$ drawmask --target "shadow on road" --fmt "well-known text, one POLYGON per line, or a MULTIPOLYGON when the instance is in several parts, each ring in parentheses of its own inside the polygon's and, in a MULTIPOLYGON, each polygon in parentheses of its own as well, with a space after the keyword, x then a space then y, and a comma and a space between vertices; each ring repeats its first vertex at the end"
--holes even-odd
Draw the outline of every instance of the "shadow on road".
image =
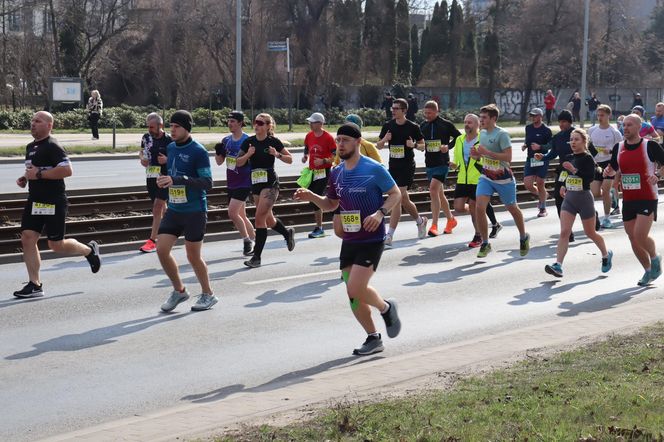
POLYGON ((13 298, 2 301, 0 301, 0 308, 4 308, 11 307, 17 305, 28 304, 42 301, 51 300, 59 298, 71 296, 84 294, 84 292, 78 291, 69 293, 51 296, 47 296, 36 298, 21 299, 17 298, 13 298))
POLYGON ((438 284, 454 282, 475 274, 481 273, 492 268, 502 267, 516 261, 517 259, 511 258, 509 259, 505 259, 496 264, 485 266, 479 265, 476 263, 462 265, 451 269, 444 270, 440 272, 413 276, 416 281, 415 281, 404 284, 404 286, 410 287, 428 284, 438 284))
MULTIPOLYGON (((41 269, 42 272, 48 272, 59 271, 63 269, 80 268, 89 268, 89 264, 84 257, 76 258, 67 257, 68 258, 72 258, 65 261, 60 261, 54 264, 41 269)), ((106 256, 102 253, 101 255, 102 259, 102 266, 101 268, 103 272, 104 266, 112 265, 119 262, 124 264, 127 260, 142 256, 143 254, 137 251, 138 252, 132 252, 121 254, 115 254, 112 256, 106 256)))
POLYGON ((358 356, 349 356, 320 364, 309 368, 288 373, 278 377, 258 386, 247 388, 242 384, 236 384, 227 386, 213 391, 185 396, 180 400, 189 401, 196 403, 205 403, 220 400, 237 393, 256 393, 276 390, 288 386, 310 381, 309 376, 324 372, 330 369, 355 361, 351 366, 376 360, 383 359, 383 356, 376 356, 366 359, 359 358, 358 356))
POLYGON ((643 287, 635 286, 596 296, 587 300, 578 303, 564 302, 559 305, 560 309, 567 310, 559 313, 558 316, 565 317, 570 317, 578 315, 581 313, 591 313, 612 308, 628 301, 634 296, 656 287, 653 286, 643 287))
POLYGON ((124 322, 104 327, 93 329, 82 333, 66 335, 44 341, 33 345, 34 349, 29 351, 8 356, 4 359, 11 360, 18 360, 38 356, 45 353, 52 352, 77 351, 85 349, 113 343, 120 337, 141 331, 153 326, 178 319, 187 316, 187 314, 172 315, 166 316, 160 314, 158 315, 124 322))
POLYGON ((583 285, 589 284, 598 280, 604 279, 608 276, 600 275, 596 277, 582 281, 560 285, 556 285, 562 281, 558 280, 543 281, 539 287, 526 288, 522 294, 514 296, 514 300, 507 303, 510 305, 525 305, 529 303, 534 303, 549 302, 554 295, 564 293, 583 285))
MULTIPOLYGON (((125 278, 125 279, 130 280, 142 279, 151 277, 156 276, 160 276, 164 275, 164 271, 161 267, 155 268, 145 269, 138 272, 125 278)), ((214 260, 206 261, 207 265, 210 266, 215 264, 227 262, 232 261, 237 261, 243 257, 233 257, 231 258, 226 258, 214 260)), ((185 263, 178 265, 178 269, 180 273, 194 272, 190 264, 185 263)))
POLYGON ((315 281, 289 288, 280 292, 276 290, 269 290, 256 298, 257 302, 251 303, 244 306, 251 308, 263 307, 273 303, 291 303, 311 300, 321 298, 320 294, 330 290, 334 287, 342 282, 340 278, 332 278, 334 279, 315 281))
POLYGON ((460 253, 470 250, 465 243, 461 242, 456 243, 446 244, 433 247, 422 247, 417 250, 419 254, 417 255, 413 255, 405 256, 399 266, 413 266, 421 264, 436 264, 450 261, 460 253))

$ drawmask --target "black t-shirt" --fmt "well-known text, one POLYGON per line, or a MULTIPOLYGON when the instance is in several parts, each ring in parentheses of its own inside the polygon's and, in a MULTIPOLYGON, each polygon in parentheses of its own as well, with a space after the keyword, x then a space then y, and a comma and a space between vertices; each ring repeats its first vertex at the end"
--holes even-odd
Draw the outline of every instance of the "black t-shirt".
MULTIPOLYGON (((167 147, 172 141, 170 135, 163 133, 162 138, 155 138, 148 133, 143 135, 141 142, 141 147, 144 152, 144 158, 147 158, 150 166, 155 166, 159 165, 158 158, 159 154, 167 155, 167 147)), ((167 168, 167 164, 161 165, 161 175, 168 175, 167 168)))
POLYGON ((598 167, 592 155, 589 152, 585 151, 583 153, 567 155, 564 159, 561 160, 561 164, 567 161, 571 162, 573 166, 578 170, 575 176, 582 178, 583 190, 590 190, 590 185, 594 178, 598 167))
MULTIPOLYGON (((25 163, 26 167, 37 167, 43 170, 48 170, 57 167, 71 165, 70 161, 63 147, 61 147, 55 138, 50 136, 42 140, 29 143, 26 148, 26 152, 25 163)), ((66 199, 64 179, 55 180, 49 179, 37 179, 28 181, 29 191, 29 199, 36 202, 53 203, 66 199)))
POLYGON ((276 158, 268 153, 269 147, 274 147, 279 152, 283 151, 284 147, 281 141, 273 136, 269 136, 260 142, 254 135, 246 139, 242 144, 240 156, 247 152, 250 144, 255 147, 255 153, 248 159, 252 169, 273 169, 275 160, 276 158))
POLYGON ((414 155, 413 148, 406 147, 406 142, 410 137, 416 142, 423 140, 423 136, 419 126, 410 120, 406 120, 404 124, 399 126, 394 119, 384 124, 379 135, 381 139, 390 131, 392 135, 391 141, 389 142, 390 152, 389 167, 414 163, 414 155))
POLYGON ((426 146, 425 153, 425 163, 426 167, 448 166, 450 159, 449 152, 443 153, 439 151, 440 145, 448 145, 450 150, 454 146, 452 140, 461 135, 459 131, 452 122, 442 118, 440 116, 431 122, 425 121, 419 126, 424 137, 426 146))
MULTIPOLYGON (((647 153, 650 160, 655 163, 659 163, 660 165, 664 165, 664 148, 657 142, 652 140, 648 140, 647 147, 647 153)), ((610 163, 613 170, 618 171, 619 167, 617 159, 619 150, 619 142, 614 147, 611 158, 610 163)), ((642 140, 641 138, 638 143, 633 145, 627 143, 626 141, 624 145, 626 150, 635 150, 639 148, 641 144, 642 140)))

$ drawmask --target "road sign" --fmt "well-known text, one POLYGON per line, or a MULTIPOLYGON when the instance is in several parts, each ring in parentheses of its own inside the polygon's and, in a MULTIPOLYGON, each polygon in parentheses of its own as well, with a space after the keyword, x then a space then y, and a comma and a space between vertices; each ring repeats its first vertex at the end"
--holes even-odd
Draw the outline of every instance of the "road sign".
POLYGON ((610 95, 609 97, 609 101, 616 102, 621 100, 621 96, 619 95, 610 95))
POLYGON ((268 41, 267 46, 268 51, 287 51, 287 42, 285 41, 268 41))

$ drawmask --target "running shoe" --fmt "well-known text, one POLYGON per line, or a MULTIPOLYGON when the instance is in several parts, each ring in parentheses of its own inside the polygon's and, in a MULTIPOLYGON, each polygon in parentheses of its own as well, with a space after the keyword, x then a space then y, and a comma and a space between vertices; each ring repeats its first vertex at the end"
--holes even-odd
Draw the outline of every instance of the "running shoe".
POLYGON ((179 304, 189 299, 189 293, 185 288, 184 292, 180 292, 174 289, 166 302, 161 305, 161 310, 165 312, 170 312, 176 308, 179 304))
POLYGON ((619 207, 617 207, 613 209, 610 213, 610 215, 620 215, 621 211, 619 207))
POLYGON ((595 225, 595 230, 598 231, 600 230, 601 226, 600 220, 599 217, 598 213, 596 210, 595 225))
POLYGON ((391 234, 386 234, 384 237, 384 246, 387 247, 391 248, 392 247, 393 237, 391 234))
POLYGON ((529 241, 530 239, 530 235, 526 234, 525 238, 521 239, 520 242, 520 256, 525 256, 528 254, 530 247, 529 241))
POLYGON ((563 277, 563 270, 561 265, 557 263, 553 263, 555 264, 545 266, 545 272, 549 274, 559 278, 563 277))
POLYGON ((431 237, 435 237, 439 235, 438 228, 436 224, 432 224, 431 228, 429 229, 428 234, 431 237))
POLYGON ((389 308, 387 312, 380 315, 383 317, 386 327, 387 335, 391 338, 395 338, 399 333, 401 328, 401 324, 400 320, 398 316, 397 307, 397 303, 393 300, 389 300, 385 301, 389 304, 389 308))
POLYGON ((145 243, 139 250, 144 253, 149 253, 156 252, 157 249, 156 244, 152 239, 148 239, 145 243))
POLYGON ((642 286, 647 286, 652 280, 652 278, 651 271, 646 270, 644 274, 641 279, 637 282, 637 285, 642 286))
POLYGON ((503 226, 499 223, 492 225, 492 229, 489 235, 489 238, 493 239, 497 237, 498 233, 502 230, 503 226))
POLYGON ((605 229, 610 229, 614 227, 613 223, 611 221, 608 217, 604 218, 603 218, 601 222, 601 227, 605 229))
POLYGON ((91 248, 91 252, 85 256, 91 268, 92 273, 97 273, 101 266, 101 261, 98 242, 94 241, 90 241, 87 245, 91 248))
POLYGON ((374 354, 375 353, 382 352, 384 349, 380 333, 378 336, 369 335, 361 347, 357 348, 353 350, 353 355, 357 355, 361 356, 374 354))
POLYGON ((294 250, 295 246, 294 229, 292 228, 288 228, 287 231, 287 237, 286 239, 288 251, 290 251, 294 250))
POLYGON ((253 256, 250 260, 244 261, 244 265, 250 268, 257 268, 261 266, 261 259, 255 256, 253 256))
POLYGON ((326 235, 325 234, 324 230, 320 227, 316 227, 312 232, 308 234, 308 237, 313 239, 318 238, 324 237, 326 235))
POLYGON ((545 217, 549 214, 548 213, 546 209, 547 208, 540 208, 539 210, 539 214, 538 212, 537 217, 545 217))
POLYGON ((13 293, 14 296, 18 298, 23 298, 25 299, 30 298, 43 297, 44 296, 43 285, 39 285, 35 284, 30 280, 22 289, 13 293))
POLYGON ((470 243, 469 241, 468 247, 471 248, 476 248, 481 246, 482 244, 481 236, 477 235, 473 237, 473 238, 470 243))
POLYGON ((615 210, 619 208, 619 202, 617 194, 616 189, 612 187, 610 190, 611 203, 611 207, 614 211, 615 210))
POLYGON ((492 250, 491 246, 488 242, 486 243, 482 243, 478 252, 477 257, 480 258, 485 258, 492 250))
POLYGON ((202 311, 211 309, 218 301, 217 297, 211 294, 201 293, 199 296, 197 301, 191 308, 192 311, 202 311))
POLYGON ((427 234, 427 230, 428 218, 424 216, 421 216, 421 223, 417 224, 418 232, 418 237, 419 239, 423 239, 425 238, 427 234))
POLYGON ((452 218, 447 220, 446 226, 444 230, 444 234, 451 234, 453 230, 458 224, 456 218, 452 218))
POLYGON ((651 279, 654 280, 661 276, 662 271, 661 268, 661 255, 657 255, 656 257, 651 259, 651 279))
POLYGON ((572 242, 575 242, 575 237, 573 231, 572 233, 570 233, 569 240, 570 244, 572 242))
POLYGON ((612 262, 613 252, 609 249, 607 256, 602 258, 602 264, 601 269, 602 273, 606 273, 610 271, 612 267, 612 262))
POLYGON ((254 243, 250 240, 246 241, 244 241, 243 246, 243 255, 246 256, 252 256, 253 254, 253 249, 254 243))

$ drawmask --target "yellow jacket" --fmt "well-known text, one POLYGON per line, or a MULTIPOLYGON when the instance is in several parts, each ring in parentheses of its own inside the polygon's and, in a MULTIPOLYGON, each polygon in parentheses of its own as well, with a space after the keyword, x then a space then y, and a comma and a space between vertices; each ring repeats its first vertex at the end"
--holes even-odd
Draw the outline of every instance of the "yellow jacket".
MULTIPOLYGON (((461 133, 463 134, 455 139, 453 162, 456 164, 458 172, 457 175, 457 184, 478 184, 481 173, 475 166, 476 160, 471 157, 469 159, 468 164, 465 163, 463 155, 463 148, 466 137, 466 133, 461 133)), ((479 133, 474 144, 477 145, 479 142, 479 133)))
MULTIPOLYGON (((378 150, 373 143, 372 143, 362 138, 360 140, 360 153, 365 156, 371 158, 380 163, 382 163, 382 159, 378 150)), ((339 154, 337 149, 333 163, 333 166, 337 166, 340 162, 339 154)))

